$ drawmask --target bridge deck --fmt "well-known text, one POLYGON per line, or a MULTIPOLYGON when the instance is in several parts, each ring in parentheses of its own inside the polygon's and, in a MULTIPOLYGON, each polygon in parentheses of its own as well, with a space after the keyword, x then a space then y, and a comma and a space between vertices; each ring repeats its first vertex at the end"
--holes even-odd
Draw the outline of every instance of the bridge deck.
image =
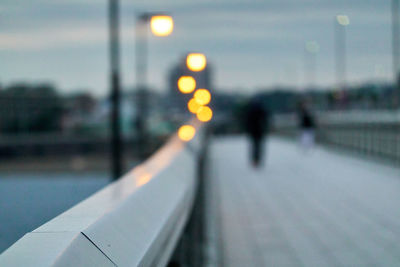
POLYGON ((268 144, 268 157, 263 168, 254 170, 249 163, 247 144, 245 138, 234 137, 214 140, 211 147, 212 167, 211 179, 217 189, 219 201, 221 234, 224 266, 400 266, 400 171, 397 169, 318 148, 311 154, 305 154, 293 143, 273 138, 268 144))

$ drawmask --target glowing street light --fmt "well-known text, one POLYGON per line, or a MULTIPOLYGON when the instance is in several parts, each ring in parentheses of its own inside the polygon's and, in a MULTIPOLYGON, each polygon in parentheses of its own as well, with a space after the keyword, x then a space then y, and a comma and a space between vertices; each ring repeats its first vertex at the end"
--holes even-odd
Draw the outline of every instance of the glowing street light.
POLYGON ((186 142, 190 141, 194 137, 196 133, 196 129, 193 126, 189 125, 184 125, 180 127, 178 131, 178 136, 181 140, 186 142))
POLYGON ((196 115, 198 119, 199 120, 203 122, 207 122, 211 120, 213 115, 212 109, 206 106, 204 106, 200 108, 199 109, 196 115))
POLYGON ((171 34, 172 33, 174 24, 171 16, 163 15, 153 15, 150 20, 150 24, 152 33, 157 36, 167 36, 171 34))
POLYGON ((211 96, 210 92, 206 89, 197 89, 194 94, 194 98, 197 103, 201 105, 205 105, 209 104, 211 100, 211 96))
POLYGON ((183 76, 179 78, 178 83, 178 88, 182 93, 186 94, 190 93, 194 91, 196 87, 196 83, 195 79, 191 76, 183 76))
POLYGON ((348 16, 346 15, 337 15, 336 18, 337 21, 340 25, 345 26, 349 25, 350 21, 348 16))
POLYGON ((205 55, 200 53, 190 53, 187 57, 186 62, 188 69, 192 71, 197 72, 204 70, 205 66, 206 68, 207 61, 205 55))
POLYGON ((190 99, 187 105, 190 112, 194 114, 197 114, 198 110, 203 106, 201 105, 193 98, 191 99, 190 99))
POLYGON ((174 25, 172 17, 168 15, 160 14, 146 13, 142 13, 137 17, 136 26, 135 45, 136 49, 135 53, 136 61, 136 77, 137 87, 145 87, 147 80, 147 63, 148 43, 147 39, 148 31, 148 26, 150 23, 150 28, 153 35, 158 36, 167 36, 171 34, 173 30, 174 25))

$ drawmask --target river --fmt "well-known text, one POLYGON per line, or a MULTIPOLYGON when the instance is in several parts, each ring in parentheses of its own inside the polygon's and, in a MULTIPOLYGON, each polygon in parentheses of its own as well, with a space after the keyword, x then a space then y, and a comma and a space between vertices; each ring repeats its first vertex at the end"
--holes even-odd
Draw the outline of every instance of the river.
POLYGON ((46 172, 42 173, 12 173, 0 172, 0 253, 9 247, 26 233, 33 230, 92 194, 100 189, 109 183, 108 173, 104 172, 94 172, 81 174, 75 173, 50 173, 46 172))

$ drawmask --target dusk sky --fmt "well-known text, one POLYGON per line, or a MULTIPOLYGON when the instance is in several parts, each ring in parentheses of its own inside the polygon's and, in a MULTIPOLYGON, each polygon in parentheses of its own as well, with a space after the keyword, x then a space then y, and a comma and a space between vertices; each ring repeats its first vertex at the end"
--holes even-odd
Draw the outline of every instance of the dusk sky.
MULTIPOLYGON (((213 0, 186 1, 180 0, 151 0, 129 1, 121 1, 122 37, 122 76, 124 88, 132 88, 134 81, 134 16, 144 11, 167 12, 174 16, 175 25, 174 34, 166 38, 154 37, 149 38, 149 84, 160 91, 165 90, 167 71, 188 51, 198 51, 206 54, 215 71, 215 89, 237 92, 253 92, 276 85, 288 85, 300 88, 307 83, 304 77, 304 43, 311 40, 318 42, 321 48, 317 56, 317 84, 325 87, 334 85, 335 81, 333 34, 334 30, 334 19, 337 14, 347 14, 351 24, 347 26, 348 64, 348 80, 352 83, 372 81, 390 81, 392 77, 390 0, 267 0, 263 1, 213 0)), ((108 89, 107 0, 0 0, 0 83, 7 85, 14 82, 52 82, 65 93, 82 89, 89 90, 97 95, 107 95, 108 89)))

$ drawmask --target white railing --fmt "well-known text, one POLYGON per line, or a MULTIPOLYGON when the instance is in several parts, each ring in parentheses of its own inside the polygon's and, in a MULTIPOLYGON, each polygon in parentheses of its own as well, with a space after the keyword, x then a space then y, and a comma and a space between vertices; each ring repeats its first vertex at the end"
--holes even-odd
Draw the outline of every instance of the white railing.
MULTIPOLYGON (((359 123, 400 123, 400 111, 382 110, 371 110, 367 111, 363 110, 354 110, 350 111, 336 111, 314 112, 318 123, 327 124, 359 123)), ((277 127, 296 127, 298 124, 298 114, 293 113, 289 114, 278 114, 274 116, 274 125, 277 127)))
MULTIPOLYGON (((319 112, 315 113, 317 124, 317 141, 321 144, 343 148, 366 155, 382 159, 388 160, 396 164, 400 164, 400 111, 389 111, 372 110, 370 111, 341 111, 319 112)), ((274 125, 276 133, 286 136, 295 137, 298 133, 298 122, 296 114, 287 114, 283 115, 278 115, 274 117, 274 125)))
POLYGON ((163 147, 148 160, 128 173, 119 180, 109 185, 92 196, 33 231, 28 233, 13 245, 0 256, 0 266, 165 266, 171 256, 190 213, 195 195, 197 183, 196 177, 197 151, 201 150, 201 137, 198 133, 196 138, 186 145, 175 136, 163 147))

